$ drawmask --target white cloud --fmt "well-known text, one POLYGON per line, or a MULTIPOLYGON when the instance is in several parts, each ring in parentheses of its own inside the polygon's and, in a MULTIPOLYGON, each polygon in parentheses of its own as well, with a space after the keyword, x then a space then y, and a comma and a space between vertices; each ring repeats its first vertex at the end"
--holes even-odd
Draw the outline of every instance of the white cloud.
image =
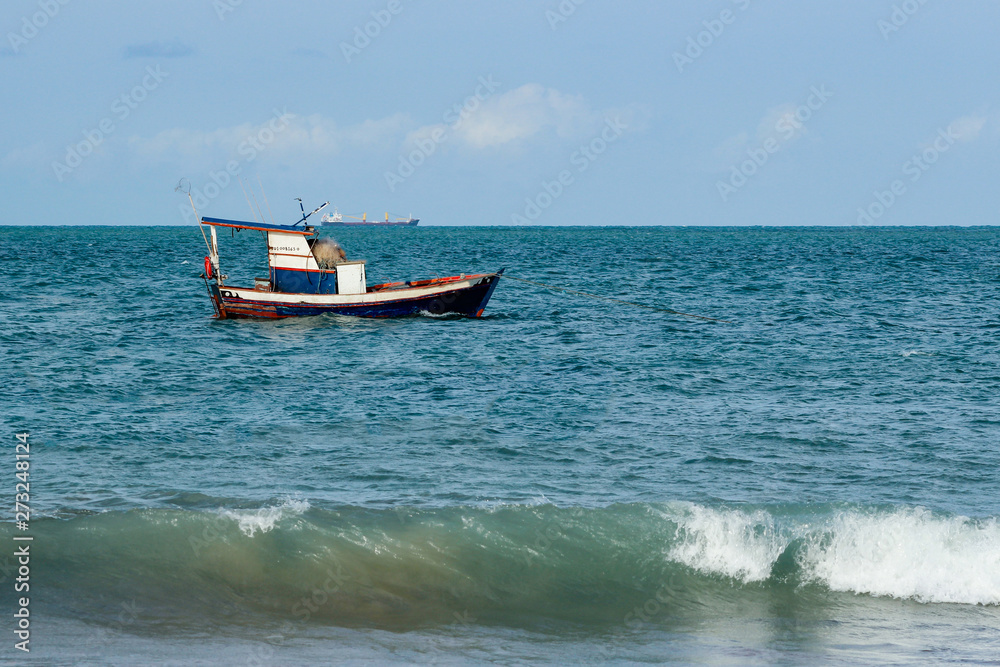
POLYGON ((38 142, 22 148, 15 148, 6 154, 0 161, 0 167, 7 169, 35 169, 42 170, 49 169, 54 155, 43 142, 38 142))
POLYGON ((409 132, 404 145, 411 146, 437 132, 445 134, 451 142, 476 150, 488 149, 506 146, 523 146, 529 142, 554 138, 569 141, 585 139, 600 128, 606 118, 620 118, 631 132, 643 128, 649 114, 644 108, 633 106, 617 109, 593 110, 581 95, 568 94, 536 83, 529 83, 501 94, 496 94, 480 100, 469 98, 461 115, 454 121, 446 118, 449 124, 441 123, 423 126, 409 132))
MULTIPOLYGON (((568 143, 587 139, 600 129, 607 118, 620 119, 630 132, 642 129, 649 116, 648 110, 638 106, 599 110, 592 109, 581 95, 568 94, 533 82, 512 90, 479 98, 467 98, 465 112, 445 115, 443 123, 420 126, 406 113, 401 112, 351 125, 340 125, 334 119, 320 114, 300 115, 288 114, 287 122, 275 123, 280 111, 258 123, 247 122, 211 129, 168 128, 151 135, 111 136, 105 138, 93 153, 102 155, 102 162, 124 163, 135 169, 143 169, 156 164, 182 167, 186 170, 220 169, 230 160, 244 160, 252 152, 253 158, 267 162, 300 163, 317 162, 354 151, 383 153, 390 162, 400 150, 410 150, 418 141, 436 134, 446 136, 449 144, 477 151, 509 146, 522 147, 554 140, 568 143), (255 138, 260 148, 251 151, 248 147, 255 138)), ((36 144, 12 150, 0 159, 0 167, 50 170, 53 158, 62 158, 65 148, 36 144)), ((90 158, 88 165, 98 161, 90 158)))
POLYGON ((553 132, 560 138, 574 137, 597 121, 600 115, 593 112, 580 95, 568 95, 536 83, 532 83, 487 99, 480 108, 471 113, 455 127, 455 134, 468 146, 479 149, 498 146, 531 138, 545 131, 553 132))
POLYGON ((255 139, 264 149, 255 152, 263 159, 290 159, 297 160, 324 159, 337 155, 347 147, 390 148, 411 122, 407 115, 399 113, 382 119, 367 120, 359 124, 341 127, 333 119, 317 114, 306 116, 288 115, 287 122, 275 122, 277 115, 258 125, 247 123, 208 131, 177 128, 163 131, 151 137, 132 136, 128 140, 129 149, 137 157, 157 160, 219 163, 231 159, 239 159, 241 152, 255 139))
MULTIPOLYGON (((318 114, 294 117, 285 128, 278 132, 260 155, 267 159, 295 159, 328 158, 353 147, 394 151, 402 145, 407 148, 439 131, 444 131, 452 141, 473 149, 484 149, 524 142, 549 136, 567 140, 585 138, 602 124, 605 117, 623 116, 630 130, 637 129, 644 114, 637 107, 599 112, 591 109, 581 95, 570 95, 532 82, 505 93, 488 97, 449 126, 441 123, 416 127, 408 114, 400 113, 350 126, 340 126, 332 119, 318 114)), ((241 145, 268 127, 270 120, 258 125, 248 123, 212 130, 169 129, 150 137, 133 136, 128 139, 129 150, 137 157, 156 160, 216 163, 235 158, 241 145)))
POLYGON ((769 109, 759 123, 757 130, 757 141, 759 145, 770 138, 779 139, 785 143, 799 138, 807 133, 806 124, 800 121, 796 116, 799 106, 790 102, 769 109))
POLYGON ((753 134, 745 130, 729 137, 718 144, 712 151, 705 163, 705 169, 713 172, 728 171, 737 163, 747 158, 747 152, 762 148, 770 139, 782 148, 807 134, 807 123, 795 115, 802 107, 791 102, 787 102, 768 109, 759 121, 753 134))
POLYGON ((434 125, 426 125, 411 131, 407 134, 403 143, 405 150, 419 146, 422 141, 425 146, 428 140, 433 142, 435 136, 440 137, 446 137, 450 131, 450 127, 445 124, 436 124, 434 125))
POLYGON ((978 138, 981 131, 987 123, 988 119, 985 113, 978 113, 961 117, 953 121, 949 126, 951 132, 962 142, 969 142, 978 138))

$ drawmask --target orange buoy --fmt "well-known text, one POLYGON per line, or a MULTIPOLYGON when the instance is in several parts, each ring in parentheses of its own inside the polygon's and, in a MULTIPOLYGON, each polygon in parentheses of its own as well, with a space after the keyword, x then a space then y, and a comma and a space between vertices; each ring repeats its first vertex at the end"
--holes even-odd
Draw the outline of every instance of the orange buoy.
POLYGON ((212 277, 212 265, 209 257, 206 255, 204 264, 205 268, 205 274, 206 278, 211 279, 212 277))

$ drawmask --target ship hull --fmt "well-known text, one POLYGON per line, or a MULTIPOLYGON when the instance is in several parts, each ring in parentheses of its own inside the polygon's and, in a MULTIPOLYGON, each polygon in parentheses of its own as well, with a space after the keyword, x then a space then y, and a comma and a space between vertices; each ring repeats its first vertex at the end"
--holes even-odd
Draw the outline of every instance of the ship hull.
POLYGON ((246 288, 212 285, 210 293, 220 319, 274 319, 331 314, 375 318, 401 317, 425 314, 435 315, 454 314, 480 318, 504 270, 492 274, 482 274, 464 277, 456 277, 376 287, 364 294, 347 295, 331 294, 301 294, 270 292, 246 288))
POLYGON ((357 222, 338 222, 324 221, 321 226, 330 227, 393 227, 416 226, 420 220, 411 220, 409 221, 387 222, 383 221, 357 222))

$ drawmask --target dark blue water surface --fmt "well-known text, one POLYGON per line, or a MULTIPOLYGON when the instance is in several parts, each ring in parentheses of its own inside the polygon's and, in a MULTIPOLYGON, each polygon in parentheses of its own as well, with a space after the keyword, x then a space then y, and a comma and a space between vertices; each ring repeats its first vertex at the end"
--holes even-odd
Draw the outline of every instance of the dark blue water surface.
MULTIPOLYGON (((30 431, 35 634, 32 655, 47 664, 427 662, 929 663, 1000 660, 1000 232, 991 228, 438 228, 334 230, 350 259, 366 258, 369 283, 491 271, 579 291, 727 320, 717 323, 502 280, 482 319, 419 317, 380 321, 331 316, 260 322, 215 320, 200 273, 206 248, 197 228, 0 228, 3 402, 0 428, 12 477, 14 433, 30 431)), ((259 233, 221 234, 223 268, 234 286, 266 274, 266 246, 259 233)), ((0 557, 4 609, 13 609, 10 558, 0 557)), ((18 532, 7 517, 0 540, 18 532)), ((7 640, 0 659, 18 659, 7 640)))

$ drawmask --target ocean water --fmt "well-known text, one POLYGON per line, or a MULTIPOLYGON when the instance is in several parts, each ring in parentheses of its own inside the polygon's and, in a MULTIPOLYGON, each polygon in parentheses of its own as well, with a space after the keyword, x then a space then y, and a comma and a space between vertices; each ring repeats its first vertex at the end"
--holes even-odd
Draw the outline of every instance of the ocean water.
MULTIPOLYGON (((335 231, 350 258, 367 258, 370 283, 506 269, 512 277, 728 320, 712 323, 502 280, 482 319, 423 317, 378 321, 329 316, 265 322, 215 320, 200 274, 205 246, 196 228, 0 227, 3 408, 0 427, 12 506, 15 433, 30 431, 31 654, 14 651, 14 525, 9 511, 0 525, 1 660, 8 664, 570 664, 651 663, 744 665, 1000 663, 1000 228, 432 228, 335 231)), ((224 270, 237 285, 267 273, 263 239, 244 232, 220 237, 224 270)))

